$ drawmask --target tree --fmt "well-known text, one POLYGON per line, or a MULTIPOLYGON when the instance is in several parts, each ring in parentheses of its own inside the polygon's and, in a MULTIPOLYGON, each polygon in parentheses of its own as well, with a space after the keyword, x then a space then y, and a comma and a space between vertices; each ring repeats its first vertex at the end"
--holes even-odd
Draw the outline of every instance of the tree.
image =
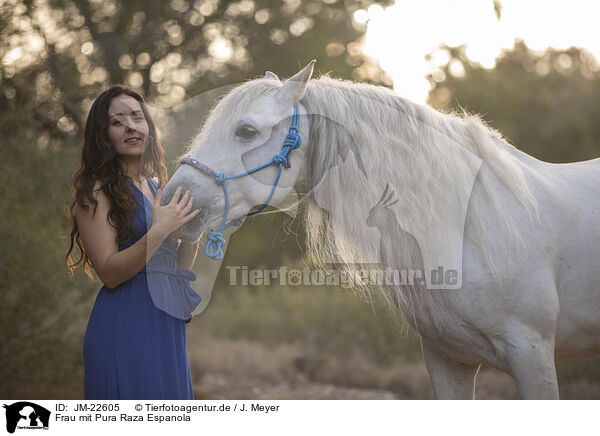
POLYGON ((444 47, 450 54, 449 62, 429 77, 434 86, 429 96, 429 104, 442 110, 458 111, 462 108, 469 112, 480 113, 489 124, 500 131, 518 148, 540 159, 552 162, 566 162, 583 160, 597 157, 600 153, 600 125, 598 121, 600 114, 600 68, 593 56, 584 50, 575 47, 565 50, 550 49, 540 54, 530 51, 523 42, 517 42, 512 50, 505 51, 498 59, 494 69, 486 69, 468 59, 463 47, 444 47))

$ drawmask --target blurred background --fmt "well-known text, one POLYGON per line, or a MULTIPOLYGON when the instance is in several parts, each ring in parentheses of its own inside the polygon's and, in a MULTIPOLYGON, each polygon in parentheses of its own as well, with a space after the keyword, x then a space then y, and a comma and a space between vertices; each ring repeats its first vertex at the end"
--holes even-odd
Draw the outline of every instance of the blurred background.
MULTIPOLYGON (((444 111, 461 110, 477 113, 523 151, 549 162, 568 162, 600 157, 600 83, 599 50, 593 2, 487 1, 451 1, 290 0, 282 1, 173 0, 160 2, 101 0, 6 0, 0 4, 0 334, 1 341, 0 390, 1 398, 83 399, 83 336, 100 281, 88 279, 81 271, 69 276, 64 257, 67 247, 68 224, 64 212, 70 198, 68 183, 79 161, 85 118, 95 96, 112 83, 124 83, 141 91, 154 111, 174 118, 186 102, 202 100, 201 108, 208 108, 226 87, 264 74, 267 69, 287 78, 312 59, 317 59, 316 73, 394 88, 408 98, 444 111)), ((416 335, 397 319, 393 319, 380 302, 367 303, 348 290, 327 288, 229 286, 228 264, 269 269, 305 266, 300 223, 284 214, 272 214, 247 221, 232 237, 208 307, 188 325, 188 347, 196 399, 432 398, 416 335)), ((600 363, 590 361, 559 363, 558 372, 562 398, 600 398, 600 363)), ((517 398, 511 378, 484 367, 478 379, 477 398, 517 398)), ((175 171, 172 162, 194 133, 160 130, 169 162, 169 175, 175 171)), ((207 110, 197 110, 190 122, 198 129, 207 110)), ((196 264, 209 262, 200 252, 196 264)))

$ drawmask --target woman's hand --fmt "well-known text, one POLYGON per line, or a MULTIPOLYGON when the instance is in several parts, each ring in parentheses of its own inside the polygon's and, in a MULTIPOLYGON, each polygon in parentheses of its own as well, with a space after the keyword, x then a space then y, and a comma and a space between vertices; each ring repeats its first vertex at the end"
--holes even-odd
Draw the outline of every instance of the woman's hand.
POLYGON ((153 203, 153 224, 146 234, 132 245, 120 251, 117 240, 117 231, 110 223, 108 218, 111 202, 101 189, 100 182, 96 182, 93 195, 97 202, 95 211, 90 202, 86 210, 77 206, 74 210, 82 241, 94 268, 100 278, 109 289, 115 288, 138 273, 172 232, 197 215, 198 211, 190 212, 193 202, 190 198, 189 192, 180 199, 181 192, 179 188, 167 206, 161 207, 161 191, 158 190, 153 203))
POLYGON ((154 200, 152 212, 153 216, 153 222, 152 227, 156 227, 166 237, 195 217, 200 212, 199 208, 191 212, 193 204, 189 189, 180 199, 182 188, 178 187, 169 203, 161 207, 162 190, 158 189, 154 200))

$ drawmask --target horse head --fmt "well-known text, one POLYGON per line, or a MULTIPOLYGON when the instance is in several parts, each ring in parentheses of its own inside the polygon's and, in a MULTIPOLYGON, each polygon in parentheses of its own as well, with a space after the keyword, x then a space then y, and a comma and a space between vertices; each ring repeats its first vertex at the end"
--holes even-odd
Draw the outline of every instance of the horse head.
POLYGON ((282 83, 274 73, 267 72, 264 78, 253 80, 235 88, 215 106, 201 131, 192 141, 189 151, 182 161, 188 165, 181 165, 170 180, 163 192, 163 204, 168 202, 178 187, 191 192, 195 208, 201 209, 201 213, 182 228, 176 236, 187 241, 197 240, 203 231, 221 226, 220 233, 227 219, 239 221, 268 200, 269 205, 276 206, 297 189, 302 190, 302 185, 307 179, 307 150, 309 130, 304 106, 300 103, 312 74, 315 60, 292 77, 282 83), (290 146, 287 155, 283 156, 282 148, 291 141, 295 145, 290 146), (298 127, 293 127, 295 121, 298 127))

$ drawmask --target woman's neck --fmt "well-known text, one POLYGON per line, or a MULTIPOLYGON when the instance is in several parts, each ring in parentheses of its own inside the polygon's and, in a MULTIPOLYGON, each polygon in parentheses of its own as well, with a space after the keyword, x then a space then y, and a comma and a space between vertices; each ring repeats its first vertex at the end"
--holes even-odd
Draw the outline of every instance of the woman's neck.
POLYGON ((132 157, 134 158, 125 159, 121 158, 122 162, 123 162, 125 171, 125 175, 127 176, 136 182, 140 183, 143 178, 141 171, 141 159, 138 157, 132 157))

